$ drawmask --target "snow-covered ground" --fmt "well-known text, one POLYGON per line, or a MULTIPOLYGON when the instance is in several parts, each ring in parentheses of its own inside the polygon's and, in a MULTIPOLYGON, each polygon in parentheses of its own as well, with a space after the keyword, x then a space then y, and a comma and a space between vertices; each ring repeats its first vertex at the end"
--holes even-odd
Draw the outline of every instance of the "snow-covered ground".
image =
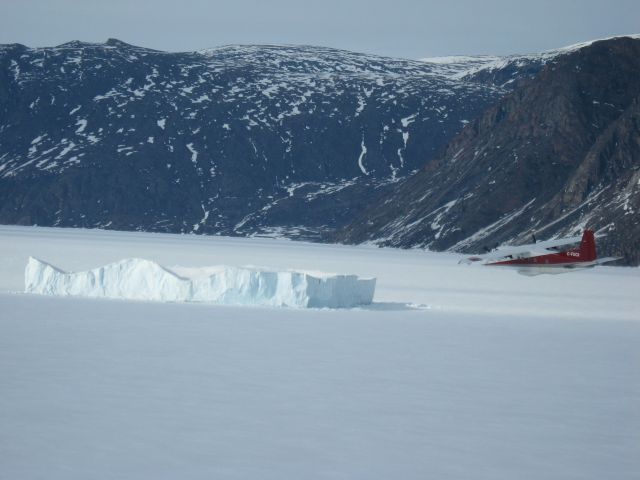
POLYGON ((606 267, 555 276, 524 277, 513 271, 458 265, 456 255, 362 247, 332 246, 267 239, 245 239, 0 226, 0 478, 5 479, 206 479, 389 479, 603 479, 639 478, 640 470, 640 269, 606 267), (354 274, 378 279, 373 305, 348 310, 270 308, 51 297, 24 294, 24 269, 30 255, 70 271, 82 271, 125 258, 145 258, 167 266, 245 265, 354 274))

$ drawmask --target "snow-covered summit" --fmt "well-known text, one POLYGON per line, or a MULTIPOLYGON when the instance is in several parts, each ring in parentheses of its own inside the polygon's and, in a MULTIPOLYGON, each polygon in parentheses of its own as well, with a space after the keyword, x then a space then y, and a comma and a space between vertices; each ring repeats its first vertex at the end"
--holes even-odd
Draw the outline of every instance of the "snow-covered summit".
POLYGON ((422 58, 419 60, 435 67, 434 71, 453 79, 470 78, 481 72, 492 72, 497 70, 516 69, 533 65, 540 66, 562 55, 568 54, 589 46, 596 42, 626 37, 636 39, 640 39, 640 34, 614 36, 582 42, 538 53, 502 55, 503 56, 483 55, 472 56, 464 55, 443 56, 422 58))
POLYGON ((331 75, 335 74, 344 75, 370 75, 382 78, 386 76, 403 75, 428 75, 437 74, 421 61, 388 57, 354 52, 335 48, 307 45, 228 45, 196 52, 215 64, 238 67, 248 64, 282 74, 298 74, 313 75, 320 74, 331 75))

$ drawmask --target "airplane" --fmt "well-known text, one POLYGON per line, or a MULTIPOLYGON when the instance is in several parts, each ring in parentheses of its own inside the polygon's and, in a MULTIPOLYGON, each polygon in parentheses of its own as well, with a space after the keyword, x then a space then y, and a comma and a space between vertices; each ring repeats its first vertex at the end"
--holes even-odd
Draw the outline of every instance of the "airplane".
POLYGON ((513 247, 505 247, 483 255, 474 256, 463 259, 458 263, 472 264, 477 263, 488 266, 503 266, 516 268, 519 273, 530 276, 542 274, 548 274, 565 273, 576 269, 592 267, 617 260, 622 257, 615 257, 597 258, 595 235, 592 230, 586 229, 581 237, 579 236, 513 247), (560 247, 579 243, 579 246, 567 249, 561 249, 560 247))

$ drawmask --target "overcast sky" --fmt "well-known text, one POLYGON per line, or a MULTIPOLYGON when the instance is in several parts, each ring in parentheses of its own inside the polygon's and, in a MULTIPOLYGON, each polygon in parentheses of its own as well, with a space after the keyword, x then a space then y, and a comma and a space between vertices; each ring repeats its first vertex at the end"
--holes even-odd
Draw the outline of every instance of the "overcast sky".
POLYGON ((421 0, 239 0, 220 1, 192 0, 156 0, 152 1, 118 0, 0 0, 0 43, 20 43, 35 47, 56 45, 71 40, 102 42, 111 37, 140 46, 171 51, 196 50, 228 44, 278 43, 323 45, 362 52, 409 58, 457 54, 500 54, 537 52, 596 38, 640 32, 640 0, 529 0, 457 0, 443 1, 421 0))

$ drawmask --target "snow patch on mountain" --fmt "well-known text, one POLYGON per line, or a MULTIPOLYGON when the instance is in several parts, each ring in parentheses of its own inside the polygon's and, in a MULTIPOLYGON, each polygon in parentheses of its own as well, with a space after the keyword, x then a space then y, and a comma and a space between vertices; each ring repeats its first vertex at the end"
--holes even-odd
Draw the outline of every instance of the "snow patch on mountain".
POLYGON ((83 133, 87 126, 88 122, 86 119, 78 119, 76 126, 78 126, 78 127, 75 132, 76 134, 80 134, 83 133))
POLYGON ((363 163, 364 157, 366 156, 367 150, 365 143, 364 137, 364 133, 363 135, 361 145, 361 152, 358 159, 358 163, 359 167, 363 174, 368 175, 368 172, 365 167, 363 163))
POLYGON ((186 147, 189 151, 191 154, 191 159, 192 163, 197 164, 197 161, 198 153, 193 146, 193 143, 190 143, 186 145, 186 147))

